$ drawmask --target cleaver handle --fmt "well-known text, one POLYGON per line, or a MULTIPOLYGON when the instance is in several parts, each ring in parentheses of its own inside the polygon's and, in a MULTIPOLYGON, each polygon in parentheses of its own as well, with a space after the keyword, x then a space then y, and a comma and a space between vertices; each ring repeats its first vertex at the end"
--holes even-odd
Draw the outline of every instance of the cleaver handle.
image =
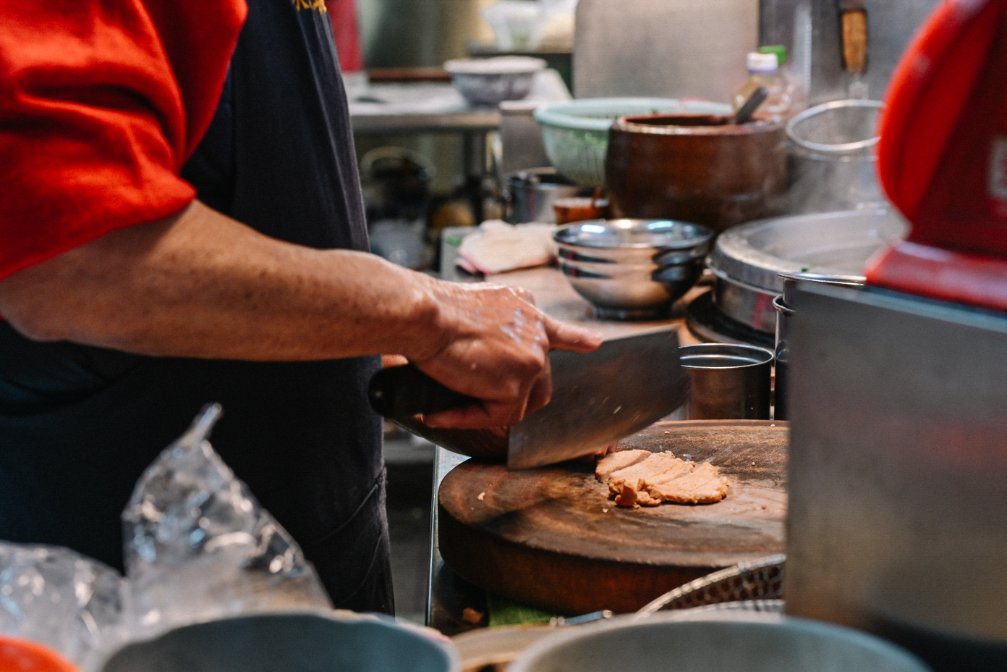
POLYGON ((370 382, 368 394, 373 409, 382 416, 388 418, 405 418, 420 414, 429 414, 461 407, 477 403, 477 399, 453 390, 436 381, 411 364, 383 368, 375 373, 370 382))

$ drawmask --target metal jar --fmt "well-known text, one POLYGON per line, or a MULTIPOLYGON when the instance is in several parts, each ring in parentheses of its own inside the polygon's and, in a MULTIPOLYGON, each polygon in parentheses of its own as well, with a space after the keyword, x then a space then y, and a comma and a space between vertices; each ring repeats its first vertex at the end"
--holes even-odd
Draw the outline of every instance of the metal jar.
POLYGON ((557 174, 556 170, 550 166, 519 171, 508 176, 504 192, 505 218, 508 222, 516 224, 531 222, 556 223, 556 219, 553 204, 559 199, 576 196, 582 193, 582 188, 569 179, 557 174))

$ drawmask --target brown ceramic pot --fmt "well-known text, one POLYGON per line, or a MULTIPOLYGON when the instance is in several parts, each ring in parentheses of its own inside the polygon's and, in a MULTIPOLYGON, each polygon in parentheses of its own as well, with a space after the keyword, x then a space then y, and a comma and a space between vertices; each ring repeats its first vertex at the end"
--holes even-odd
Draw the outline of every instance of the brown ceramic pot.
POLYGON ((680 219, 704 225, 718 232, 736 224, 780 213, 788 182, 786 138, 784 124, 760 119, 743 124, 733 124, 731 117, 711 115, 646 115, 620 118, 611 126, 605 167, 607 192, 612 217, 680 219))

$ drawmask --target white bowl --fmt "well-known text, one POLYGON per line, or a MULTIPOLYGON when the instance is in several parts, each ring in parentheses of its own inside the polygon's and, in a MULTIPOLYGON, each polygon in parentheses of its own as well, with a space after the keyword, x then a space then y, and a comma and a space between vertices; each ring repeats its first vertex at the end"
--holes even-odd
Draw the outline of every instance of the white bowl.
POLYGON ((502 101, 523 99, 530 93, 535 75, 546 67, 546 62, 542 59, 518 56, 501 56, 489 58, 453 59, 444 63, 444 69, 451 75, 454 86, 468 102, 474 105, 497 105, 502 101))

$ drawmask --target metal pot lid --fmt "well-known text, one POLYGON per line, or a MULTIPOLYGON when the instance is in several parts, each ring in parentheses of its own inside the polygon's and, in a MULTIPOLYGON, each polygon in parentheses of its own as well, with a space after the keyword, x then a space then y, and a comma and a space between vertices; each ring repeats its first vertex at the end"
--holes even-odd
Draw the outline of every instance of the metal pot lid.
POLYGON ((744 284, 776 294, 782 293, 784 285, 780 273, 805 273, 838 276, 863 276, 868 259, 892 243, 902 239, 908 232, 908 224, 893 208, 874 209, 816 213, 759 220, 733 227, 720 234, 708 259, 708 265, 712 271, 744 284))

